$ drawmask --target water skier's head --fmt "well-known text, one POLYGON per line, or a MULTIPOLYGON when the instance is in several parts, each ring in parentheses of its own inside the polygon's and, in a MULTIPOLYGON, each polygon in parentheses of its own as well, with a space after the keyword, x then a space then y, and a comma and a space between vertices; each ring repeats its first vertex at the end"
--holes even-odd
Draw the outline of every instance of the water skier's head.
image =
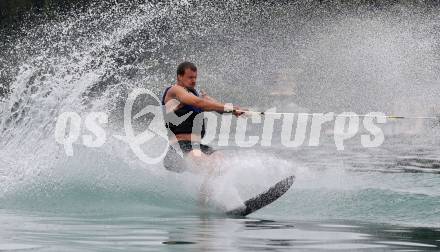
POLYGON ((197 74, 197 68, 193 63, 189 62, 184 62, 180 64, 179 65, 177 69, 177 83, 188 89, 194 89, 196 84, 197 74))

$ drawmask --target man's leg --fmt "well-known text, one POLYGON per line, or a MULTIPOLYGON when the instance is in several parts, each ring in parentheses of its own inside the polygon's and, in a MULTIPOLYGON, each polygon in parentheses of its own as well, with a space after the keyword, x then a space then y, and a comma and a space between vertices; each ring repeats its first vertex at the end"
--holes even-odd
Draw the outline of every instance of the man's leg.
POLYGON ((192 166, 193 172, 202 174, 203 172, 204 176, 203 181, 199 193, 199 204, 204 207, 208 204, 208 199, 212 196, 212 179, 221 175, 221 171, 219 165, 222 160, 223 160, 223 156, 220 152, 216 152, 209 155, 205 154, 199 149, 194 149, 188 153, 188 157, 193 164, 192 166))

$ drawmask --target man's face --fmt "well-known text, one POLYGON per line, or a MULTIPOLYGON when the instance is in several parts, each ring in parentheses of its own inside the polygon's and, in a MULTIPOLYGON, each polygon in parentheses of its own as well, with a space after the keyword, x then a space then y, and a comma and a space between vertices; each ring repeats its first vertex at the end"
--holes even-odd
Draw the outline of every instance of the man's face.
POLYGON ((194 89, 196 84, 197 74, 197 72, 190 69, 186 69, 183 75, 180 76, 179 74, 177 77, 179 83, 180 83, 186 88, 194 89))

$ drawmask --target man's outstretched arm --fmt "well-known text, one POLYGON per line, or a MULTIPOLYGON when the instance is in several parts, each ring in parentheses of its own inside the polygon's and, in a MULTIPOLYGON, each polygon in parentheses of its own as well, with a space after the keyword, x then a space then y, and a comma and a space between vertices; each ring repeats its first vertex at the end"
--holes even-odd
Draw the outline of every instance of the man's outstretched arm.
POLYGON ((220 113, 227 112, 233 112, 231 111, 225 111, 225 104, 218 102, 214 100, 206 99, 199 97, 191 93, 190 93, 184 88, 176 85, 170 90, 173 97, 179 101, 184 104, 190 105, 201 109, 204 111, 215 111, 220 113))

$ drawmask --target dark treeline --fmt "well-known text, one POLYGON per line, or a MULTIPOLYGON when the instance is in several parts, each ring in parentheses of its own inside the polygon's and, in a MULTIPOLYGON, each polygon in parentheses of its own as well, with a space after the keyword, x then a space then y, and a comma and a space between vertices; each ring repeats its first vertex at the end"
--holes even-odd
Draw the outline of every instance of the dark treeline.
MULTIPOLYGON (((162 2, 162 0, 0 0, 0 33, 14 33, 15 28, 19 27, 22 22, 25 18, 31 17, 31 20, 38 16, 50 17, 55 15, 60 12, 67 12, 70 10, 80 11, 85 10, 93 3, 106 2, 110 4, 128 2, 162 2)), ((336 9, 347 7, 351 9, 358 7, 363 8, 367 6, 380 9, 399 4, 408 5, 414 5, 427 7, 440 6, 440 0, 316 0, 314 1, 304 1, 304 4, 317 7, 331 10, 338 6, 336 9)), ((249 0, 256 4, 268 4, 297 3, 301 3, 302 0, 249 0)))
MULTIPOLYGON (((31 21, 38 20, 38 16, 50 17, 63 12, 67 12, 71 10, 79 11, 86 10, 91 4, 105 2, 112 4, 116 3, 131 2, 162 2, 162 0, 0 0, 0 41, 1 35, 14 34, 18 27, 22 24, 24 19, 30 18, 31 21)), ((360 7, 358 8, 370 7, 377 9, 385 8, 390 6, 399 4, 408 5, 413 5, 427 7, 440 6, 440 0, 316 0, 314 1, 304 1, 305 5, 313 6, 335 11, 335 9, 344 9, 344 6, 350 9, 360 7)), ((263 3, 266 5, 270 4, 297 3, 301 4, 302 0, 248 0, 258 5, 263 3)))
MULTIPOLYGON (((73 7, 80 8, 87 6, 87 3, 93 2, 95 0, 0 0, 0 22, 4 23, 5 22, 10 21, 22 15, 31 11, 37 13, 51 14, 54 9, 63 10, 67 10, 73 7)), ((436 0, 360 0, 317 0, 316 2, 323 4, 339 4, 362 5, 370 5, 379 7, 382 6, 387 6, 395 4, 420 4, 437 5, 440 1, 436 0)), ((298 0, 271 0, 267 1, 259 0, 254 0, 251 2, 272 2, 276 3, 283 2, 298 2, 298 0)), ((112 2, 124 2, 120 0, 115 0, 112 2)), ((154 2, 160 2, 156 0, 154 2)))
POLYGON ((67 11, 72 8, 85 8, 91 0, 0 0, 0 27, 3 28, 19 23, 26 15, 33 14, 40 15, 38 14, 46 15, 50 15, 57 11, 67 11))

